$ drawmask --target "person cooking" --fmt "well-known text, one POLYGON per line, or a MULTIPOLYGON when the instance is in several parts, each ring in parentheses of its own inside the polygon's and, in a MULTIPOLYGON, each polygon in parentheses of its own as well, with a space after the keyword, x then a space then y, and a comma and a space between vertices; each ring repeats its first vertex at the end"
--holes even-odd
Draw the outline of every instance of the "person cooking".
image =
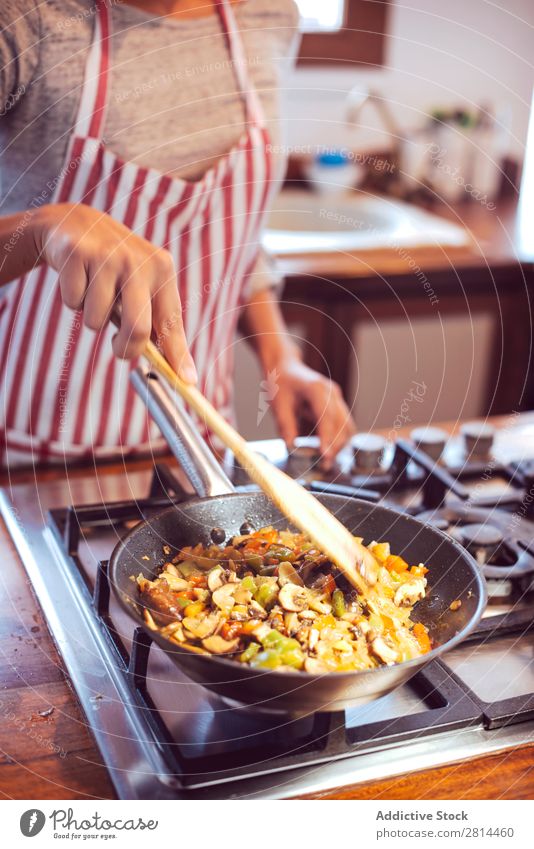
POLYGON ((128 380, 128 372, 151 336, 183 380, 197 383, 210 401, 229 419, 232 414, 233 349, 239 320, 251 339, 265 374, 274 385, 272 405, 281 434, 290 446, 297 434, 299 411, 312 411, 327 464, 352 434, 352 422, 338 386, 306 366, 283 321, 277 300, 275 276, 259 242, 265 215, 283 177, 284 161, 271 151, 279 149, 276 80, 284 60, 294 52, 298 16, 293 0, 3 0, 0 12, 0 450, 4 466, 87 457, 104 458, 157 451, 165 445, 128 380), (120 330, 108 322, 115 302, 121 305, 120 330))

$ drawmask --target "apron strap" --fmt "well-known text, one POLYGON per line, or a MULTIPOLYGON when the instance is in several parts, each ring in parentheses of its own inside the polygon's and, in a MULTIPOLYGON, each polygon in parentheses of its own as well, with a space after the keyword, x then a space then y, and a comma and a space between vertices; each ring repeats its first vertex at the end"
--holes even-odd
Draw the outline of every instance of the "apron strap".
POLYGON ((265 120, 263 108, 255 87, 248 72, 248 62, 242 38, 238 28, 233 9, 229 0, 214 0, 221 19, 222 25, 228 39, 231 56, 239 88, 245 101, 247 116, 251 121, 261 127, 265 126, 265 120))
MULTIPOLYGON (((95 21, 93 35, 85 70, 84 80, 75 128, 76 135, 84 137, 102 138, 108 95, 109 79, 111 26, 109 0, 95 0, 95 21)), ((247 69, 248 62, 243 43, 229 0, 215 0, 217 10, 220 16, 223 29, 227 37, 238 86, 245 101, 247 118, 261 127, 265 125, 263 108, 247 69)))
POLYGON ((84 137, 101 138, 103 130, 106 110, 109 81, 110 43, 111 34, 109 0, 95 0, 94 11, 94 26, 93 37, 86 64, 84 80, 75 128, 75 135, 84 137))

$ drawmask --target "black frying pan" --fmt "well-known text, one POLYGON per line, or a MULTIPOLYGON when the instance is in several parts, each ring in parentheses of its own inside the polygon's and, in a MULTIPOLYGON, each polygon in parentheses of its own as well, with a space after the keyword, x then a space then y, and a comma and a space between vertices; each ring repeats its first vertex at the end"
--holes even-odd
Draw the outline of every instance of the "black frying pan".
MULTIPOLYGON (((429 567, 427 596, 416 605, 413 618, 424 623, 429 629, 435 648, 423 657, 389 667, 385 666, 368 671, 314 675, 308 673, 255 670, 224 657, 196 654, 169 641, 156 632, 150 631, 152 637, 190 678, 226 699, 264 711, 281 711, 298 714, 319 711, 334 711, 373 700, 401 685, 423 666, 460 642, 477 625, 487 600, 484 581, 474 559, 449 536, 404 514, 363 501, 335 495, 322 495, 318 498, 345 525, 367 543, 373 540, 389 540, 392 551, 411 563, 423 562, 429 567), (450 603, 458 599, 463 603, 457 611, 450 611, 450 603)), ((163 546, 169 546, 172 553, 184 546, 198 543, 211 544, 210 531, 215 527, 223 528, 228 538, 237 533, 245 520, 257 528, 271 524, 281 529, 287 528, 287 521, 262 492, 235 492, 180 407, 171 401, 160 381, 139 371, 133 375, 133 381, 198 491, 214 493, 170 508, 135 527, 116 547, 110 560, 110 578, 119 601, 135 622, 145 628, 136 586, 130 578, 140 572, 152 579, 171 555, 164 553, 163 546), (184 462, 184 450, 189 454, 184 462)))

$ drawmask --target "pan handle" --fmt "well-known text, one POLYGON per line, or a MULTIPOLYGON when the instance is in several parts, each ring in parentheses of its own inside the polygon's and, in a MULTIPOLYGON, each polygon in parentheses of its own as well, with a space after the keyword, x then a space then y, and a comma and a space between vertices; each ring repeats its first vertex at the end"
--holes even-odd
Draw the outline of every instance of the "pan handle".
POLYGON ((129 375, 132 384, 146 406, 150 414, 160 429, 172 452, 193 488, 197 496, 206 497, 227 494, 234 491, 234 487, 199 433, 182 402, 163 379, 150 370, 147 366, 139 366, 129 375))

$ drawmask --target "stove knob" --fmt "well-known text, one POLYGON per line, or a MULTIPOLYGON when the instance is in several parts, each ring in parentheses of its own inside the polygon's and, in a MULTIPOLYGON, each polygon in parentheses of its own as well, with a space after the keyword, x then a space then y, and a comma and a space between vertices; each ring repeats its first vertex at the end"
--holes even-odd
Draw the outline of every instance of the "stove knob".
POLYGON ((355 469, 359 472, 370 472, 379 470, 385 448, 387 443, 384 438, 372 433, 359 433, 354 436, 351 441, 353 452, 355 469))
POLYGON ((286 471, 292 478, 299 478, 313 471, 319 463, 321 458, 321 454, 318 445, 306 441, 306 438, 297 438, 293 447, 287 458, 286 471))
POLYGON ((446 432, 441 429, 433 427, 421 427, 411 430, 410 437, 417 447, 427 454, 433 460, 438 461, 442 454, 446 444, 448 436, 446 432))
POLYGON ((476 457, 483 458, 489 455, 492 447, 495 434, 495 427, 483 422, 474 421, 463 424, 461 428, 461 433, 464 439, 466 455, 476 457))

